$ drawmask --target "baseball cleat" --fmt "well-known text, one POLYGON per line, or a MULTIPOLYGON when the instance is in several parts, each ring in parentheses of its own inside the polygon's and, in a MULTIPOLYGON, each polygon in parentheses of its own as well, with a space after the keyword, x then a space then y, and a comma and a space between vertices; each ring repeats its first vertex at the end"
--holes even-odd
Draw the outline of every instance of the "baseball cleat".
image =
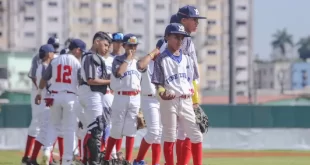
POLYGON ((145 161, 144 160, 138 161, 134 160, 133 165, 146 165, 145 161))
MULTIPOLYGON (((39 162, 38 164, 36 160, 32 160, 29 165, 40 165, 39 162)), ((27 165, 28 165, 28 164, 27 163, 27 165)))
POLYGON ((30 162, 30 158, 28 157, 23 157, 21 163, 21 165, 28 165, 30 162))

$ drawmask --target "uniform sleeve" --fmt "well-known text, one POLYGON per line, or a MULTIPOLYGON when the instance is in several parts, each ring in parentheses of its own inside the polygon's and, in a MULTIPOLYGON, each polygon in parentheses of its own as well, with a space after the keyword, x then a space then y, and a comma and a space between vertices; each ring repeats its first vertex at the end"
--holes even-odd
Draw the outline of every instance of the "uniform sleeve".
POLYGON ((83 66, 83 68, 85 72, 86 80, 91 79, 95 79, 96 75, 96 67, 93 61, 92 59, 91 61, 91 56, 89 55, 85 57, 84 56, 85 60, 83 66))
POLYGON ((199 79, 198 66, 196 62, 192 62, 194 63, 193 68, 194 69, 193 76, 193 80, 198 80, 199 79))
POLYGON ((147 67, 143 69, 142 70, 139 66, 140 59, 136 64, 137 70, 142 73, 143 73, 147 71, 147 67))
POLYGON ((112 65, 112 74, 117 78, 119 78, 116 73, 117 71, 117 70, 123 62, 121 59, 115 58, 114 59, 112 65))
POLYGON ((154 68, 152 76, 151 82, 156 85, 160 85, 164 86, 165 82, 164 74, 162 65, 161 64, 162 58, 157 58, 154 63, 154 68))
POLYGON ((32 59, 31 67, 29 73, 28 72, 28 77, 33 78, 37 77, 36 76, 36 71, 38 67, 38 59, 39 61, 38 57, 39 59, 38 55, 35 55, 32 59))
POLYGON ((47 68, 45 70, 42 76, 42 79, 46 81, 50 80, 52 76, 52 66, 50 63, 47 68))

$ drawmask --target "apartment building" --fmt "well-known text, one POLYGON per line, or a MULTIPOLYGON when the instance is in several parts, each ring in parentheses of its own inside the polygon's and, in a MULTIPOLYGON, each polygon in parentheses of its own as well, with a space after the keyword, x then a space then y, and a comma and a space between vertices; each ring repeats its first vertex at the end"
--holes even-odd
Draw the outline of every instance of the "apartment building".
MULTIPOLYGON (((229 14, 228 9, 229 7, 228 0, 211 0, 207 2, 207 10, 208 24, 206 32, 207 46, 206 56, 203 65, 206 67, 202 68, 205 74, 206 82, 201 82, 202 88, 211 89, 228 89, 229 85, 229 14)), ((236 87, 236 95, 247 95, 248 91, 252 86, 252 37, 252 0, 235 0, 235 23, 236 27, 235 30, 236 44, 235 49, 236 87)))

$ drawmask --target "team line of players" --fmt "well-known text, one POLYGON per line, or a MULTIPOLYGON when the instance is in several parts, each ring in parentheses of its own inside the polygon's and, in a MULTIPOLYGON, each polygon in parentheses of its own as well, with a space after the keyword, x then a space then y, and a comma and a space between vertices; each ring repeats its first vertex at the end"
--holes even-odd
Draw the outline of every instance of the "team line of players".
POLYGON ((147 164, 144 160, 148 149, 152 148, 152 165, 160 165, 161 141, 163 140, 163 151, 166 165, 174 165, 174 158, 173 149, 176 142, 177 165, 187 165, 192 157, 194 165, 202 165, 202 144, 203 136, 196 123, 194 109, 198 104, 198 81, 199 77, 195 49, 189 33, 196 32, 198 25, 198 19, 206 19, 201 17, 196 7, 187 5, 179 9, 178 13, 172 16, 169 24, 165 30, 164 38, 158 41, 155 49, 141 59, 137 60, 135 54, 139 43, 137 37, 131 34, 97 32, 94 36, 91 49, 86 52, 86 44, 80 39, 71 40, 69 47, 61 51, 60 55, 56 57, 55 53, 59 46, 59 39, 51 37, 46 44, 41 46, 38 54, 34 57, 29 76, 33 80, 32 103, 33 118, 29 128, 27 142, 22 164, 27 165, 37 165, 37 157, 39 152, 43 147, 43 155, 41 165, 55 164, 52 155, 52 151, 57 140, 60 157, 60 165, 70 165, 78 163, 85 165, 96 165, 125 164, 142 165, 147 164), (133 160, 134 139, 137 129, 137 116, 141 107, 147 126, 147 132, 141 142, 137 157, 133 160), (125 157, 122 157, 120 150, 124 135, 126 140, 125 151, 125 157), (81 161, 75 160, 73 155, 80 153, 81 161), (113 44, 113 53, 108 52, 113 44), (125 53, 121 54, 123 46, 125 53))

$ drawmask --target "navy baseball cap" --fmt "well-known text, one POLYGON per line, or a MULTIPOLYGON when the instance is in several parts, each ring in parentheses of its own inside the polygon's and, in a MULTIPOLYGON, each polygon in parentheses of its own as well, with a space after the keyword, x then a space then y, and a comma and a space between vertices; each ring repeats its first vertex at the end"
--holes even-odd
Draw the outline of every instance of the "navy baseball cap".
POLYGON ((162 46, 165 42, 165 40, 164 39, 160 39, 157 41, 156 48, 161 48, 162 46))
POLYGON ((54 45, 55 44, 59 44, 60 41, 59 40, 57 37, 50 37, 47 42, 47 44, 51 44, 54 45))
POLYGON ((80 48, 83 52, 86 52, 86 43, 83 41, 79 39, 74 39, 70 42, 69 49, 70 50, 72 50, 76 48, 80 48))
POLYGON ((172 23, 168 25, 165 30, 165 36, 168 36, 170 34, 180 34, 185 36, 183 37, 190 37, 190 36, 186 31, 185 33, 185 29, 183 25, 178 23, 172 23))
POLYGON ((112 41, 115 42, 122 42, 124 37, 124 34, 119 32, 115 33, 113 33, 112 36, 112 41))
POLYGON ((123 39, 123 42, 124 44, 135 45, 139 44, 137 37, 133 34, 126 34, 123 39))
POLYGON ((52 44, 44 44, 46 45, 42 45, 39 50, 39 58, 42 59, 48 54, 46 53, 55 52, 55 50, 52 44))
POLYGON ((173 14, 170 19, 170 23, 178 23, 179 21, 177 14, 173 14))
POLYGON ((199 15, 199 12, 197 8, 193 6, 189 5, 187 5, 181 8, 179 8, 177 15, 180 19, 183 18, 193 18, 202 19, 206 19, 206 17, 203 17, 199 15))
POLYGON ((60 51, 60 55, 65 54, 69 52, 69 49, 67 48, 65 48, 60 51))

